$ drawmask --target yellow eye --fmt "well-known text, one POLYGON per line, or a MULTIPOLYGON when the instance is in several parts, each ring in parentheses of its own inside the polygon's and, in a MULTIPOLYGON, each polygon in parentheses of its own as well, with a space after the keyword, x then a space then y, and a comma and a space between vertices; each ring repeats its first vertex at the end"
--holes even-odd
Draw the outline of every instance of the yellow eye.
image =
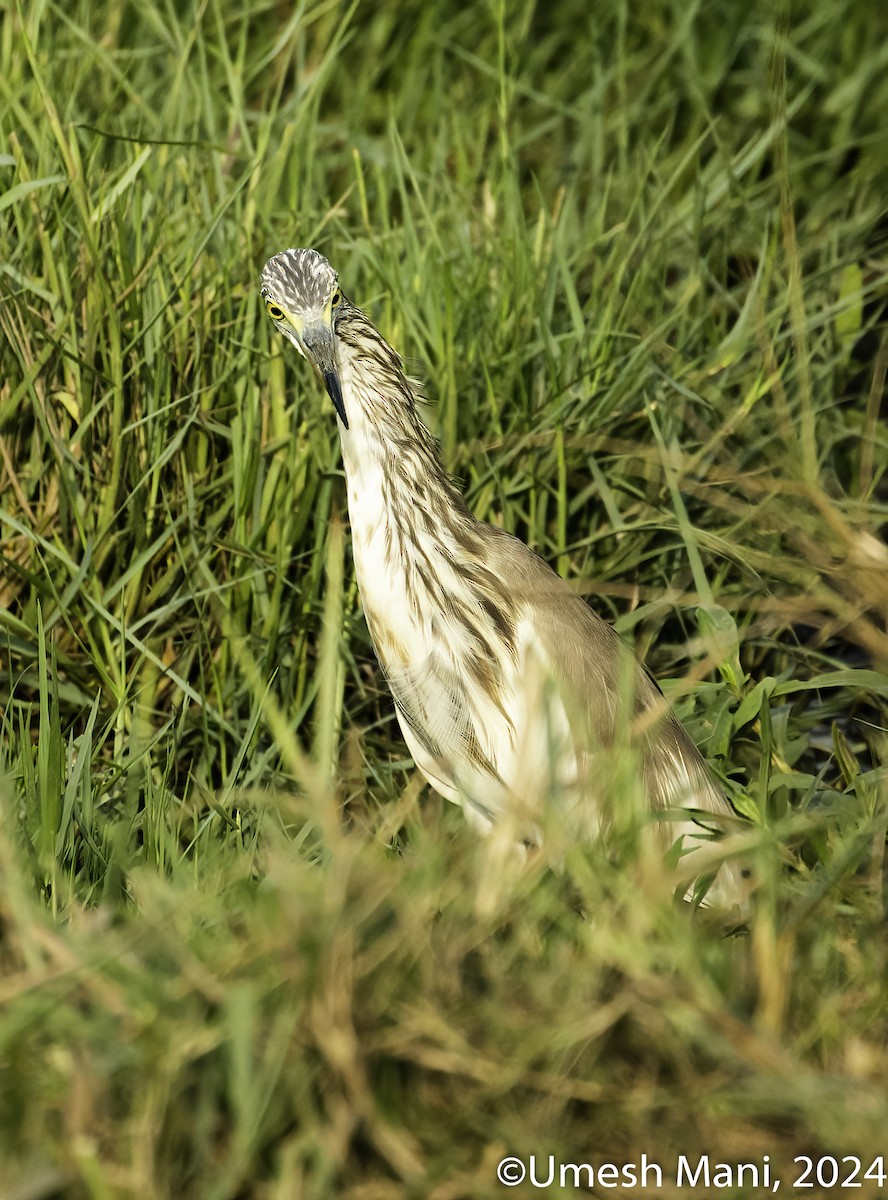
POLYGON ((270 300, 266 302, 266 309, 270 317, 275 320, 281 320, 285 318, 284 311, 270 300))
POLYGON ((332 295, 331 300, 331 307, 336 307, 340 302, 342 298, 342 295, 339 289, 336 289, 332 295))

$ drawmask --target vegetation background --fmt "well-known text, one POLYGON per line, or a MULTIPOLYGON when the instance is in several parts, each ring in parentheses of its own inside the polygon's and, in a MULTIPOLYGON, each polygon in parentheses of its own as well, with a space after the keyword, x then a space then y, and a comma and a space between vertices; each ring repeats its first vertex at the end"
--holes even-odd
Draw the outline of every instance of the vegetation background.
MULTIPOLYGON (((798 1155, 860 1158, 857 1195, 888 1194, 879 1155, 888 1153, 888 1012, 884 850, 888 823, 887 438, 880 417, 887 369, 888 32, 883 8, 864 0, 786 6, 679 0, 383 4, 2 0, 0 34, 0 1188, 2 1197, 433 1198, 540 1195, 531 1182, 507 1191, 495 1178, 502 1155, 589 1162, 655 1160, 667 1170, 661 1195, 689 1196, 669 1178, 677 1153, 770 1162, 789 1192, 798 1155), (333 416, 325 395, 267 323, 256 290, 263 260, 288 245, 316 245, 430 390, 429 417, 476 513, 522 535, 631 637, 660 676, 746 817, 761 886, 749 935, 727 938, 673 904, 660 869, 629 845, 613 862, 595 848, 568 848, 562 869, 501 880, 456 811, 428 794, 405 755, 358 607, 343 521, 344 496, 333 416)), ((838 1196, 827 1158, 813 1194, 838 1196)))

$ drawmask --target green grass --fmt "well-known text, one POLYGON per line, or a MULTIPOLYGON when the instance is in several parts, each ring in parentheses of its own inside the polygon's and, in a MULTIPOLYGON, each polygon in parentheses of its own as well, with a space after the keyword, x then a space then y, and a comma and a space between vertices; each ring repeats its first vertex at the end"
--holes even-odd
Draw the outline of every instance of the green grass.
MULTIPOLYGON (((495 1182, 504 1154, 599 1161, 770 1158, 789 1192, 795 1156, 888 1154, 884 849, 888 824, 888 566, 885 426, 888 58, 879 6, 826 0, 784 18, 739 3, 387 5, 60 4, 3 2, 0 44, 0 1192, 8 1200, 66 1197, 435 1198, 544 1194, 495 1182), (673 906, 660 866, 629 850, 614 862, 599 848, 570 848, 562 869, 502 878, 455 810, 428 793, 408 761, 360 614, 344 526, 344 490, 331 405, 264 316, 256 284, 265 257, 289 245, 316 245, 429 389, 431 421, 476 513, 523 536, 637 643, 749 819, 760 888, 750 935, 728 938, 673 906)), ((856 1195, 888 1194, 871 1178, 856 1195)))

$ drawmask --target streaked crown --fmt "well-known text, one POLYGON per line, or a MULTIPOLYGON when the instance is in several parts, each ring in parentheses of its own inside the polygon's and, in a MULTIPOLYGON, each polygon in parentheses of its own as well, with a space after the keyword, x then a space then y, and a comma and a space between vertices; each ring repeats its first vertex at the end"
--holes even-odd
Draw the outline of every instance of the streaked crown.
POLYGON ((324 308, 337 285, 338 276, 325 257, 311 248, 294 248, 278 253, 266 262, 261 275, 261 294, 267 299, 272 300, 287 311, 299 316, 306 316, 324 308))

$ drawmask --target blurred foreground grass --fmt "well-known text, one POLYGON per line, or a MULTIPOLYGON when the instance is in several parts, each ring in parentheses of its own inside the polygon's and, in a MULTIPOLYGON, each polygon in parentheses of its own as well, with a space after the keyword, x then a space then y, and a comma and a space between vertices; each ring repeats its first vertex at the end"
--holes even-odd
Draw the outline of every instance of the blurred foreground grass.
MULTIPOLYGON (((503 1194, 494 1170, 506 1153, 581 1162, 771 1157, 789 1188, 793 1154, 876 1156, 888 1152, 884 850, 888 816, 885 334, 888 155, 884 22, 876 5, 824 3, 781 25, 766 6, 623 5, 357 6, 7 4, 0 27, 0 802, 0 1193, 3 1197, 470 1197, 503 1194), (333 417, 322 395, 273 337, 255 295, 261 262, 286 245, 317 245, 430 390, 432 421, 477 513, 522 535, 636 640, 750 821, 762 887, 750 936, 727 939, 674 907, 658 867, 629 851, 616 863, 594 849, 568 849, 562 869, 500 879, 489 847, 477 847, 458 813, 427 795, 406 758, 360 617, 341 518, 344 503, 333 417)), ((888 1194, 872 1175, 856 1195, 888 1194)))

